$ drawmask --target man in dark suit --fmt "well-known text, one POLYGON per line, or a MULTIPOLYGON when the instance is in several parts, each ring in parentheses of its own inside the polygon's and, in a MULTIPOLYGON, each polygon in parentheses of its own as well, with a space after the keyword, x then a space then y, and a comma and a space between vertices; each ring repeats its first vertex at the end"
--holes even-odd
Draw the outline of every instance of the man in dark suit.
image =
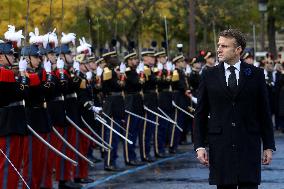
POLYGON ((246 45, 246 41, 241 31, 230 29, 219 33, 218 52, 219 65, 208 69, 203 72, 198 92, 198 102, 195 115, 195 148, 197 152, 197 158, 203 165, 208 165, 210 170, 209 179, 209 184, 213 185, 217 185, 217 189, 257 189, 261 179, 261 163, 268 166, 272 159, 272 152, 275 148, 273 130, 263 70, 240 61, 240 57, 246 45), (206 139, 208 139, 209 147, 209 157, 204 147, 206 139), (261 162, 261 140, 263 144, 263 157, 261 162))

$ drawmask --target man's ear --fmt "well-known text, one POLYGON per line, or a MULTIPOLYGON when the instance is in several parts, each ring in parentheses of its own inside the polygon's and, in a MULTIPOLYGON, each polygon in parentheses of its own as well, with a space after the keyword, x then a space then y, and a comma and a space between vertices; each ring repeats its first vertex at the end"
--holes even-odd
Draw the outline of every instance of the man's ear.
POLYGON ((0 61, 3 61, 4 56, 1 54, 0 57, 0 61))
POLYGON ((241 46, 239 46, 236 48, 236 52, 241 55, 241 54, 243 50, 241 46))

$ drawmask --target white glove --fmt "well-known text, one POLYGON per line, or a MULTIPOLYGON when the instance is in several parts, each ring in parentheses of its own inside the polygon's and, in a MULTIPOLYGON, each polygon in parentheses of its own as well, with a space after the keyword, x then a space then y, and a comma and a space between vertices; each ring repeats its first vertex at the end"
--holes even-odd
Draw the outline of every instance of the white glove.
POLYGON ((56 66, 57 64, 57 69, 63 69, 64 67, 64 61, 59 57, 58 57, 57 62, 56 66))
POLYGON ((92 111, 98 114, 102 111, 102 108, 100 107, 92 106, 92 111))
POLYGON ((46 57, 44 60, 44 68, 47 73, 50 73, 51 71, 51 63, 48 59, 48 62, 46 57))
POLYGON ((140 62, 136 70, 139 75, 140 72, 144 72, 144 63, 142 62, 140 62))
POLYGON ((96 70, 96 76, 100 77, 102 75, 103 71, 103 70, 99 65, 96 70))
POLYGON ((159 71, 163 70, 163 64, 162 63, 158 63, 157 66, 157 67, 159 71))
POLYGON ((186 65, 186 69, 185 72, 186 74, 190 74, 191 73, 191 69, 189 65, 186 65))
POLYGON ((172 71, 173 69, 173 64, 171 62, 167 62, 166 65, 167 72, 168 71, 172 71))
POLYGON ((27 67, 27 63, 26 59, 25 59, 22 57, 21 56, 19 63, 19 70, 20 72, 25 71, 26 71, 27 67))
POLYGON ((86 78, 87 80, 91 80, 92 78, 92 72, 90 71, 89 70, 86 74, 86 78))
POLYGON ((138 75, 140 73, 139 66, 137 66, 136 71, 138 75))
POLYGON ((73 67, 75 71, 79 71, 80 69, 80 65, 78 61, 74 61, 73 63, 73 67))
POLYGON ((125 73, 126 69, 126 67, 125 63, 122 62, 120 65, 119 70, 120 68, 120 73, 125 73))

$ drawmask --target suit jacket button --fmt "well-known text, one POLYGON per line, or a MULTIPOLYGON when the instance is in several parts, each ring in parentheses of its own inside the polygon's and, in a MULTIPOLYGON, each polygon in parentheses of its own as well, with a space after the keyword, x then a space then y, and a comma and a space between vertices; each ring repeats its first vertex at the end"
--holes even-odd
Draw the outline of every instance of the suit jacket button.
POLYGON ((233 122, 232 125, 234 127, 237 125, 233 122))

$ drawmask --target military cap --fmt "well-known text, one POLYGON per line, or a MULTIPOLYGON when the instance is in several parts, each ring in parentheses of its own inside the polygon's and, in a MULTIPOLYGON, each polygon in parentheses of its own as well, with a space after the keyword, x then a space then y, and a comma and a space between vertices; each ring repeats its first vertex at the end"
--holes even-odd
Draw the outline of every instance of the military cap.
POLYGON ((26 46, 22 48, 21 53, 22 56, 34 56, 39 57, 37 56, 42 56, 42 55, 38 46, 39 45, 33 44, 29 45, 31 46, 26 46))
POLYGON ((62 44, 62 45, 57 47, 55 50, 55 51, 57 55, 62 54, 70 54, 71 52, 69 45, 70 44, 62 44))
POLYGON ((179 61, 180 60, 184 60, 185 59, 184 55, 179 53, 179 54, 176 55, 172 60, 173 63, 175 63, 179 61))
POLYGON ((143 48, 141 54, 143 56, 154 56, 155 54, 155 53, 154 49, 150 48, 143 48))
POLYGON ((159 51, 155 53, 155 57, 164 56, 166 56, 166 52, 165 49, 160 49, 159 51))
POLYGON ((253 58, 253 56, 250 52, 246 52, 246 54, 245 52, 242 58, 245 59, 249 58, 253 58))
POLYGON ((104 49, 102 53, 102 57, 104 58, 109 57, 116 57, 117 55, 117 54, 116 50, 112 49, 114 50, 106 49, 104 49))
POLYGON ((214 58, 214 54, 210 51, 206 52, 206 53, 204 57, 205 60, 209 58, 214 58))
POLYGON ((14 54, 14 50, 12 42, 5 42, 7 43, 4 42, 2 43, 0 43, 0 54, 14 54))
POLYGON ((125 52, 124 55, 124 60, 126 61, 130 58, 132 58, 137 57, 137 53, 134 51, 127 51, 129 52, 125 52))
POLYGON ((99 64, 105 61, 103 57, 97 57, 95 63, 98 64, 99 64))

